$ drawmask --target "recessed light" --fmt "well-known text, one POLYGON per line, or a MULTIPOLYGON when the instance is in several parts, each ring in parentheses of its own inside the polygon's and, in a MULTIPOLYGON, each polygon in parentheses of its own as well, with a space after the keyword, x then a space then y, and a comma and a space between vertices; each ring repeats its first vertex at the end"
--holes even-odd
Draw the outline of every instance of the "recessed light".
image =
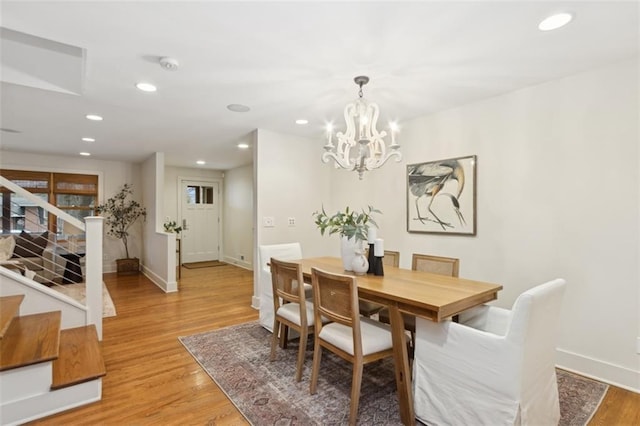
POLYGON ((228 106, 227 104, 227 109, 234 112, 246 112, 250 111, 250 108, 248 106, 240 104, 229 104, 228 106))
POLYGON ((89 142, 95 142, 95 139, 94 138, 84 137, 83 136, 82 141, 89 142))
POLYGON ((155 85, 148 83, 140 82, 136 84, 136 88, 137 88, 142 91, 147 92, 155 92, 157 91, 157 87, 155 85))
POLYGON ((87 117, 86 118, 93 121, 102 121, 103 119, 104 118, 98 115, 93 114, 89 114, 85 116, 87 117))
POLYGON ((90 156, 91 154, 87 152, 80 152, 79 154, 82 156, 90 156))
POLYGON ((240 143, 236 146, 240 149, 248 149, 249 147, 249 145, 245 143, 240 143))
POLYGON ((562 13, 558 13, 550 16, 541 21, 538 26, 539 30, 544 31, 549 31, 557 29, 566 25, 573 19, 573 15, 569 13, 564 12, 562 13))
POLYGON ((304 119, 299 119, 294 122, 299 125, 304 125, 308 124, 308 120, 304 119))
POLYGON ((197 159, 196 164, 201 165, 207 164, 206 163, 206 162, 202 160, 198 160, 197 159))

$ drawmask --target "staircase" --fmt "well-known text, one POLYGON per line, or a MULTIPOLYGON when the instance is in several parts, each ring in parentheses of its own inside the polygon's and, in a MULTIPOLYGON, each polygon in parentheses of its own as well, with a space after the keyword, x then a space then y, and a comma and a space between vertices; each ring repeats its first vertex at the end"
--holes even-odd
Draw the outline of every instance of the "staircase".
POLYGON ((37 313, 21 316, 20 307, 25 298, 24 294, 0 297, 0 403, 0 424, 5 425, 19 424, 93 402, 101 399, 102 385, 102 378, 106 373, 104 361, 96 327, 92 324, 84 326, 62 329, 62 315, 60 311, 37 313))

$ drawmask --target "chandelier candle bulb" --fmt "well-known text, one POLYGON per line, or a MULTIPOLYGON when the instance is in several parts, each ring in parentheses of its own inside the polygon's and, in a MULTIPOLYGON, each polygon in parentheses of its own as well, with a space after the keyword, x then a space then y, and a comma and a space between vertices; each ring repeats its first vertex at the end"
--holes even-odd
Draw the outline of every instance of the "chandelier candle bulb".
POLYGON ((382 257, 384 256, 384 252, 383 239, 379 238, 377 238, 376 240, 375 238, 374 249, 374 253, 376 257, 382 257))

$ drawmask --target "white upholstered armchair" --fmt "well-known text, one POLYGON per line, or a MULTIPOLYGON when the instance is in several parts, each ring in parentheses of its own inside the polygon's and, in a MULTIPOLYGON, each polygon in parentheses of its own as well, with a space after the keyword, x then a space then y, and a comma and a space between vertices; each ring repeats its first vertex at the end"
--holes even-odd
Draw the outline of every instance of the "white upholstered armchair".
POLYGON ((440 324, 417 317, 414 369, 414 402, 416 418, 429 425, 557 425, 560 417, 555 362, 558 321, 565 284, 565 280, 557 279, 528 290, 519 296, 510 310, 484 305, 460 314, 458 323, 447 321, 440 324))

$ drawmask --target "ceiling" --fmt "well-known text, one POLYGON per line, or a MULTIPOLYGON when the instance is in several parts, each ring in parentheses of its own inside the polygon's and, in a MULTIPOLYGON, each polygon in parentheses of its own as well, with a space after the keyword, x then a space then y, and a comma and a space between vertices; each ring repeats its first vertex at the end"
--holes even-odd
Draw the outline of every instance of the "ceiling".
POLYGON ((340 127, 344 105, 358 96, 353 77, 365 74, 372 79, 364 89, 365 97, 380 104, 382 119, 403 121, 638 56, 639 32, 638 3, 609 1, 413 2, 239 2, 204 1, 144 2, 1 1, 2 67, 0 133, 2 150, 76 156, 82 151, 90 152, 94 159, 140 162, 155 152, 165 152, 166 165, 220 169, 234 168, 252 162, 251 149, 242 151, 235 146, 257 128, 307 137, 321 156, 326 121, 332 121, 340 127), (572 11, 576 19, 557 31, 541 32, 536 28, 540 20, 557 11, 572 11), (159 57, 174 57, 180 65, 177 71, 168 71, 159 66, 159 57), (141 80, 157 85, 156 93, 143 93, 134 87, 141 80), (252 109, 244 113, 228 111, 228 104, 245 104, 252 109), (105 120, 93 123, 84 116, 91 113, 103 116, 105 120), (310 121, 304 126, 295 124, 296 118, 310 121), (82 142, 81 137, 95 137, 95 142, 82 142), (195 160, 206 160, 205 166, 196 166, 195 160))

